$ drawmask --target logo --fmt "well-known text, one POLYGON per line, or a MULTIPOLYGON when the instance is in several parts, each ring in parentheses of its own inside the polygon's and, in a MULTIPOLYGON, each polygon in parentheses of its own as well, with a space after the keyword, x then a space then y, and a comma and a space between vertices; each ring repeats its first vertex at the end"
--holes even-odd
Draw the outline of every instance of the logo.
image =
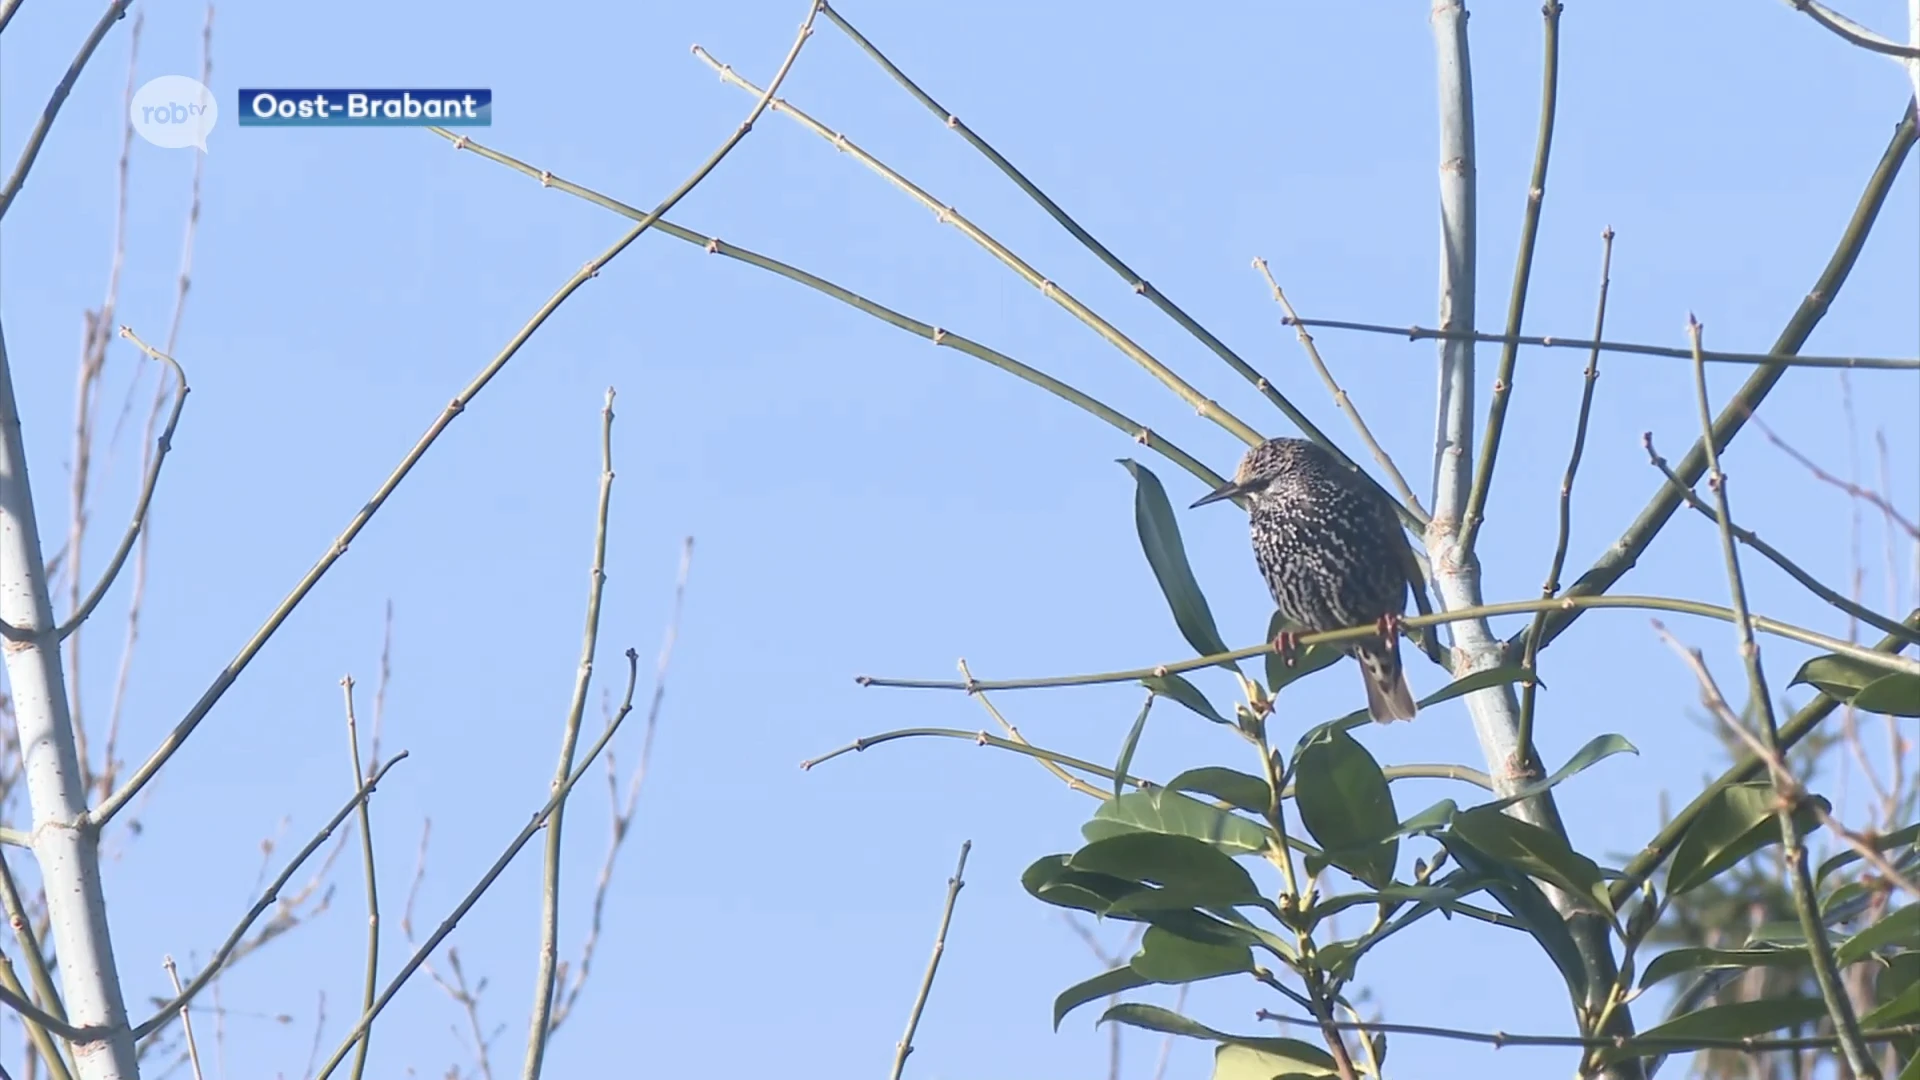
POLYGON ((238 90, 238 123, 242 126, 315 127, 402 126, 486 127, 491 125, 492 93, 487 89, 297 89, 261 88, 238 90))
POLYGON ((219 111, 215 97, 209 88, 195 79, 176 74, 156 78, 146 83, 134 94, 129 112, 131 123, 137 133, 148 142, 164 148, 196 147, 204 154, 207 150, 206 137, 218 120, 219 111))

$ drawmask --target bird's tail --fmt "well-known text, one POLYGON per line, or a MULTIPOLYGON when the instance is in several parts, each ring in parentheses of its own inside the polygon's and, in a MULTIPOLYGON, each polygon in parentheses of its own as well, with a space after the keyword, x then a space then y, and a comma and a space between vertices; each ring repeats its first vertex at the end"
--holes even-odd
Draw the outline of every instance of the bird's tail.
POLYGON ((1393 643, 1361 645, 1355 648, 1354 654, 1362 669, 1366 688, 1369 714, 1375 722, 1386 723, 1397 720, 1412 720, 1416 715, 1417 707, 1406 679, 1398 650, 1393 643))

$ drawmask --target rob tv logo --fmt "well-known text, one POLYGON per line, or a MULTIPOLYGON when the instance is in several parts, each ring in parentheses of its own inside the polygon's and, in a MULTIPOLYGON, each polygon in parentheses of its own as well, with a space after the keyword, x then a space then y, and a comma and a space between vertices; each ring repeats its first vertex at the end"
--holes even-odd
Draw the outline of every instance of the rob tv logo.
POLYGON ((219 111, 216 99, 208 87, 196 80, 185 76, 171 75, 156 78, 146 83, 134 94, 129 110, 129 120, 135 131, 150 143, 165 148, 197 147, 203 153, 207 151, 206 137, 218 121, 219 111))

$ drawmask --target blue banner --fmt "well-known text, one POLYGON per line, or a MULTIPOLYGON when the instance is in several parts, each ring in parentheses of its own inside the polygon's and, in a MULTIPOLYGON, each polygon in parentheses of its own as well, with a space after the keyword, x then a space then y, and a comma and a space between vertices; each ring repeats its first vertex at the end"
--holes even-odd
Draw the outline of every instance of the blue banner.
POLYGON ((239 126, 322 127, 372 126, 490 127, 492 92, 487 89, 239 89, 237 99, 239 126))

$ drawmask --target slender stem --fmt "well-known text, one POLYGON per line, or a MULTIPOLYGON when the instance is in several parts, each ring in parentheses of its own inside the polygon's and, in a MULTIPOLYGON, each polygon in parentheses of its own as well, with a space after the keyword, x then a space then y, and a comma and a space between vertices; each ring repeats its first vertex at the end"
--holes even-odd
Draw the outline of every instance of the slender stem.
POLYGON ((304 863, 320 848, 345 819, 368 799, 388 771, 408 757, 403 750, 358 787, 353 795, 289 862, 263 892, 185 989, 159 1008, 153 1016, 132 1028, 133 1039, 143 1039, 159 1030, 178 1015, 182 1007, 217 977, 254 922, 279 900, 280 892, 304 863))
MULTIPOLYGON (((1612 341, 1546 336, 1514 335, 1325 319, 1288 319, 1290 325, 1400 336, 1408 339, 1520 345, 1546 348, 1573 349, 1686 359, 1691 355, 1684 348, 1612 341)), ((1920 369, 1920 359, 1846 356, 1803 356, 1788 350, 1764 353, 1708 352, 1703 355, 1708 362, 1746 365, 1907 371, 1920 369)))
MULTIPOLYGON (((65 1060, 47 1027, 32 1015, 17 1010, 17 1017, 39 1057, 48 1070, 49 1080, 72 1080, 65 1060)), ((10 1003, 16 1001, 31 1004, 29 992, 21 982, 10 959, 0 952, 0 982, 10 1003)))
MULTIPOLYGON (((1496 1047, 1567 1047, 1605 1049, 1634 1047, 1659 1048, 1670 1053, 1712 1049, 1728 1049, 1755 1052, 1782 1050, 1832 1048, 1836 1043, 1835 1038, 1819 1036, 1792 1038, 1685 1036, 1559 1036, 1481 1032, 1436 1026, 1377 1022, 1334 1022, 1333 1026, 1346 1030, 1432 1037, 1479 1043, 1496 1047)), ((1920 1023, 1881 1028, 1865 1034, 1871 1042, 1885 1042, 1908 1038, 1920 1032, 1920 1023)), ((1260 1019, 1302 1025, 1314 1024, 1314 1020, 1270 1014, 1263 1010, 1260 1019)))
MULTIPOLYGON (((601 470, 588 596, 579 665, 563 727, 562 743, 552 787, 556 792, 571 773, 581 725, 592 682, 604 588, 609 515, 614 476, 611 437, 614 415, 614 389, 607 389, 601 423, 601 470)), ((558 956, 559 909, 563 819, 565 800, 555 806, 547 825, 542 876, 541 936, 528 1042, 523 1072, 524 1080, 537 1080, 541 1071, 551 1023, 558 956)))
POLYGON ((896 1045, 890 1080, 900 1080, 908 1057, 913 1051, 913 1039, 926 1004, 945 948, 945 944, 958 894, 964 885, 963 874, 972 841, 966 840, 961 846, 955 872, 949 880, 944 907, 929 962, 911 1008, 904 1035, 896 1045))
POLYGON ((0 192, 0 218, 4 217, 20 190, 43 145, 60 110, 92 55, 113 25, 123 17, 133 0, 113 0, 93 28, 52 93, 21 152, 13 172, 0 192))
MULTIPOLYGON (((1732 785, 1749 781, 1765 771, 1766 765, 1760 757, 1749 755, 1724 772, 1672 818, 1623 869, 1622 874, 1610 887, 1611 902, 1617 907, 1649 880, 1671 854, 1693 824, 1707 808, 1717 803, 1721 792, 1732 785)), ((1784 753, 1812 731, 1840 706, 1838 700, 1824 693, 1820 693, 1779 727, 1778 740, 1780 752, 1784 753)), ((1877 653, 1894 653, 1905 647, 1905 640, 1890 635, 1872 647, 1877 653)), ((1904 622, 1909 629, 1920 628, 1920 609, 1916 609, 1904 622)))
MULTIPOLYGON (((1262 655, 1273 648, 1271 642, 1213 655, 1165 663, 1152 667, 1093 674, 1015 680, 961 681, 911 680, 861 676, 855 680, 864 686, 949 690, 970 692, 1074 686, 1126 681, 1196 670, 1262 655)), ((1734 612, 1728 608, 1693 600, 1621 594, 1537 599, 1478 605, 1426 616, 1407 617, 1403 624, 1410 628, 1505 615, 1572 608, 1605 608, 1668 611, 1734 622, 1734 612)), ((1920 675, 1920 663, 1870 649, 1757 615, 1749 617, 1753 628, 1834 652, 1891 672, 1920 675)), ((1298 635, 1297 646, 1357 641, 1379 632, 1376 624, 1298 635)))
MULTIPOLYGON (((1909 102, 1825 269, 1775 342, 1772 354, 1795 354, 1812 333, 1842 289, 1917 136, 1914 106, 1909 102)), ((1683 502, 1670 483, 1664 482, 1619 540, 1567 590, 1569 597, 1604 593, 1634 565, 1683 502)), ((1754 372, 1726 404, 1712 426, 1715 449, 1726 447, 1787 371, 1789 366, 1775 361, 1754 372)), ((1696 485, 1706 469, 1705 440, 1697 441, 1674 470, 1683 485, 1696 485)), ((1578 617, 1579 608, 1552 614, 1540 632, 1541 646, 1550 643, 1578 617)), ((1518 653, 1518 642, 1508 641, 1509 652, 1518 653)))
MULTIPOLYGON (((1071 789, 1103 801, 1114 798, 1111 792, 1094 786, 1066 771, 1064 767, 1049 756, 1033 755, 1039 764, 1071 789)), ((1008 739, 1024 747, 1032 748, 1032 744, 1004 716, 983 692, 973 695, 989 715, 1006 733, 1008 739)), ((973 678, 964 658, 957 663, 963 679, 972 682, 973 678)))
MULTIPOLYGON (((1816 981, 1839 1036, 1840 1047, 1854 1075, 1869 1080, 1879 1080, 1881 1074, 1866 1043, 1862 1040, 1858 1020, 1841 981, 1807 863, 1807 854, 1793 819, 1793 805, 1775 778, 1776 791, 1782 796, 1776 815, 1781 832, 1788 884, 1808 946, 1816 981)), ((1779 731, 1749 611, 1737 546, 1730 527, 1732 521, 1727 479, 1720 466, 1704 362, 1698 357, 1702 336, 1701 324, 1689 315, 1688 332, 1695 353, 1694 377, 1710 491, 1714 492, 1723 555, 1727 570, 1737 644, 1748 674, 1752 707, 1757 711, 1763 746, 1771 754, 1779 756, 1779 731)))
MULTIPOLYGON (((190 1018, 188 1005, 183 1002, 180 1007, 178 1013, 182 1026, 191 1069, 194 1080, 203 1080, 204 1075, 190 1018)), ((171 955, 163 957, 163 966, 177 995, 183 994, 183 989, 178 974, 178 968, 171 955)), ((356 772, 356 783, 359 778, 356 772)))
POLYGON ((56 635, 64 639, 78 629, 91 614, 112 586, 142 533, 163 463, 171 448, 171 441, 190 389, 183 370, 174 358, 148 345, 128 327, 122 326, 119 332, 152 359, 163 362, 173 371, 178 384, 171 410, 154 446, 130 523, 100 579, 59 628, 56 635))
MULTIPOLYGON (((775 111, 786 115, 895 185, 935 213, 939 221, 952 225, 1151 374, 1204 417, 1212 421, 1249 445, 1261 443, 1262 436, 1232 413, 1204 395, 1111 324, 962 215, 837 132, 830 129, 782 99, 772 104, 775 111)), ((719 73, 724 80, 748 93, 760 93, 758 88, 697 46, 694 54, 719 73)))
POLYGON ((1507 314, 1505 336, 1509 339, 1503 346, 1494 381, 1477 467, 1462 518, 1461 551, 1474 551, 1483 519, 1511 395, 1518 351, 1517 336, 1521 330, 1545 190, 1556 112, 1561 2, 1546 0, 1541 9, 1544 24, 1543 45, 1542 94, 1535 155, 1529 184, 1507 314))
MULTIPOLYGON (((924 107, 987 159, 1074 238, 1125 281, 1129 288, 1150 302, 1229 365, 1287 417, 1306 437, 1329 450, 1344 464, 1352 467, 1354 463, 1259 372, 1097 240, 1021 171, 969 127, 932 98, 835 9, 823 1, 821 12, 924 107)), ((1419 514, 1409 525, 1424 529, 1425 515, 1416 502, 1401 509, 1419 514)))
MULTIPOLYGON (((377 987, 380 929, 380 918, 375 858, 370 817, 370 800, 362 799, 358 807, 360 838, 363 856, 363 875, 368 913, 368 925, 362 1011, 370 1007, 377 987)), ((362 763, 353 698, 354 680, 349 676, 341 680, 345 700, 347 733, 349 737, 350 759, 356 786, 364 782, 366 778, 362 763)), ((351 1077, 356 1080, 363 1076, 370 1048, 371 1030, 358 1041, 351 1077)))
MULTIPOLYGON (((1572 492, 1578 469, 1583 457, 1597 378, 1600 351, 1596 348, 1589 352, 1572 446, 1560 489, 1556 545, 1542 589, 1543 599, 1558 594, 1570 540, 1572 492)), ((1522 665, 1530 676, 1522 685, 1517 740, 1520 746, 1531 749, 1538 683, 1531 675, 1536 671, 1540 630, 1547 616, 1547 608, 1536 613, 1528 632, 1522 665)), ((1593 338, 1599 340, 1603 329, 1610 281, 1610 263, 1614 232, 1609 226, 1602 232, 1603 256, 1593 338)))
MULTIPOLYGON (((1732 523, 1725 524, 1737 541, 1750 547, 1777 566, 1805 588, 1841 611, 1886 633, 1897 636, 1911 643, 1920 644, 1920 634, 1887 617, 1852 600, 1820 581, 1751 531, 1732 523)), ((1681 485, 1665 458, 1659 455, 1649 432, 1643 434, 1642 444, 1649 456, 1650 463, 1672 483, 1679 487, 1688 506, 1716 524, 1721 523, 1717 511, 1702 501, 1694 490, 1681 485)))
MULTIPOLYGON (((1111 781, 1116 776, 1111 768, 1056 752, 1032 744, 1021 737, 1003 738, 981 731, 941 728, 908 728, 861 738, 845 746, 802 762, 800 767, 804 771, 849 753, 863 752, 871 747, 904 738, 928 737, 958 739, 1026 755, 1041 761, 1079 770, 1111 781)), ((1136 787, 1144 787, 1148 781, 1130 775, 1124 778, 1124 783, 1136 787)), ((1102 798, 1110 797, 1110 793, 1099 793, 1102 798)))
POLYGON ((1793 6, 1842 39, 1858 47, 1881 54, 1909 60, 1920 59, 1920 46, 1903 45, 1874 32, 1815 0, 1788 0, 1793 6))
POLYGON ((346 551, 348 546, 456 417, 564 302, 658 221, 674 205, 703 180, 748 133, 793 64, 811 31, 814 9, 809 1, 808 16, 769 88, 742 123, 692 175, 610 247, 578 270, 534 315, 484 369, 451 402, 313 566, 147 760, 93 813, 93 821, 100 826, 110 820, 167 762, 296 607, 346 551))
POLYGON ((626 653, 629 670, 627 687, 621 705, 600 736, 587 749, 580 764, 561 788, 532 817, 478 881, 386 984, 370 1009, 365 1010, 347 1036, 316 1074, 316 1080, 327 1080, 338 1068, 355 1041, 368 1030, 384 1009, 488 890, 530 840, 546 823, 553 809, 562 802, 610 742, 632 710, 632 700, 637 678, 638 653, 629 648, 626 653))
POLYGON ((1337 405, 1348 418, 1365 445, 1383 469, 1399 494, 1404 509, 1411 511, 1417 528, 1424 528, 1428 516, 1419 499, 1389 455, 1379 444, 1353 404, 1350 397, 1334 378, 1321 356, 1313 338, 1297 320, 1295 311, 1272 274, 1265 259, 1255 258, 1252 265, 1262 275, 1283 312, 1285 321, 1295 327, 1297 337, 1306 352, 1310 363, 1321 378, 1337 405))
MULTIPOLYGON (((1154 430, 1073 387, 1015 359, 949 330, 912 318, 808 272, 750 250, 663 220, 656 222, 655 230, 714 254, 729 258, 792 280, 906 332, 989 363, 1052 394, 1109 424, 1188 472, 1210 488, 1219 486, 1225 479, 1154 430)), ((428 129, 453 143, 457 147, 541 181, 543 187, 553 188, 634 219, 645 216, 642 211, 444 129, 428 129)))
POLYGON ((34 921, 26 910, 16 882, 4 854, 0 851, 0 905, 13 929, 29 974, 35 997, 46 1012, 64 1025, 68 1019, 43 952, 39 936, 35 932, 34 921))

